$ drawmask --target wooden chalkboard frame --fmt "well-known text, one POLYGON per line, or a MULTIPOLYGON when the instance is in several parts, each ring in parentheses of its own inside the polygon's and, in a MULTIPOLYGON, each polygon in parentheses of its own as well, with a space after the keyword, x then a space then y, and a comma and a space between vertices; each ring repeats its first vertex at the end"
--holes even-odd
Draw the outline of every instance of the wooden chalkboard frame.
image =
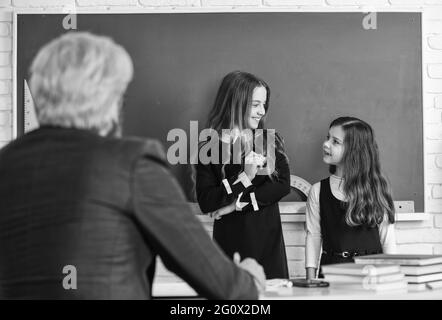
MULTIPOLYGON (((134 8, 129 10, 112 10, 112 12, 102 10, 84 11, 78 10, 77 14, 105 14, 109 13, 114 14, 153 14, 164 13, 168 14, 199 13, 241 13, 258 12, 262 13, 267 12, 302 12, 309 13, 313 12, 330 13, 353 12, 370 12, 369 8, 349 8, 344 10, 340 9, 330 9, 324 10, 322 7, 317 10, 282 9, 260 8, 237 8, 227 9, 223 8, 205 9, 188 9, 177 12, 173 9, 154 10, 134 8)), ((34 10, 19 9, 13 12, 13 79, 12 83, 13 103, 13 138, 18 137, 17 126, 17 93, 17 23, 19 15, 34 14, 60 14, 67 13, 56 9, 50 12, 45 12, 34 10)), ((423 157, 424 201, 423 199, 424 211, 426 212, 427 187, 425 189, 426 181, 426 176, 425 159, 426 155, 425 148, 425 143, 423 143, 423 157)), ((402 10, 386 8, 375 12, 403 12, 420 13, 422 18, 423 9, 411 8, 405 8, 402 10)), ((421 97, 423 102, 424 82, 422 82, 422 88, 421 97)), ((424 71, 423 62, 424 59, 421 51, 422 62, 421 70, 424 71)), ((423 41, 423 28, 422 26, 421 40, 423 41)), ((422 25, 425 21, 421 18, 422 25)), ((424 103, 421 104, 423 109, 424 103)), ((424 124, 421 125, 424 129, 424 124)))

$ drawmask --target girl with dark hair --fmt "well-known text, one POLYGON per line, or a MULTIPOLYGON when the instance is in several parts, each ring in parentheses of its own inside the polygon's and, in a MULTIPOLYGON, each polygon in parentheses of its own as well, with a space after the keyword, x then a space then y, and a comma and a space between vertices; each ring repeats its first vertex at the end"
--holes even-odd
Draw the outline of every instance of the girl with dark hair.
POLYGON ((372 128, 365 122, 359 119, 351 117, 341 117, 336 119, 331 123, 326 141, 323 144, 323 161, 329 165, 331 176, 313 185, 310 191, 307 203, 306 218, 307 235, 306 240, 306 270, 308 279, 315 278, 318 265, 320 250, 322 241, 322 253, 319 265, 338 263, 352 262, 354 256, 361 255, 383 253, 396 253, 396 244, 394 230, 394 205, 387 181, 381 172, 378 149, 372 128))
POLYGON ((209 213, 214 219, 213 238, 231 259, 237 251, 241 257, 254 257, 263 267, 267 278, 288 278, 288 269, 281 223, 278 201, 290 192, 290 171, 281 136, 270 129, 264 129, 264 121, 269 108, 270 88, 264 81, 249 73, 236 71, 225 76, 219 88, 214 105, 209 115, 207 127, 215 133, 205 144, 200 145, 199 162, 196 169, 196 186, 197 200, 203 213, 209 213), (207 143, 213 143, 216 137, 220 137, 219 146, 220 156, 205 164, 201 162, 202 151, 207 143), (261 139, 262 145, 256 142, 261 139))

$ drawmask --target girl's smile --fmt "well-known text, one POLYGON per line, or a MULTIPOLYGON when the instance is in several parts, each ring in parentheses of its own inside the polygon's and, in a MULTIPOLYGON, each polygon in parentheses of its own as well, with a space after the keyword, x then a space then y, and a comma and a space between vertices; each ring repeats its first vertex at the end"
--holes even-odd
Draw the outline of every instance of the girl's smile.
POLYGON ((257 129, 261 119, 265 114, 265 106, 267 98, 267 93, 265 87, 256 87, 253 92, 252 99, 252 104, 250 107, 249 115, 247 123, 250 129, 257 129))

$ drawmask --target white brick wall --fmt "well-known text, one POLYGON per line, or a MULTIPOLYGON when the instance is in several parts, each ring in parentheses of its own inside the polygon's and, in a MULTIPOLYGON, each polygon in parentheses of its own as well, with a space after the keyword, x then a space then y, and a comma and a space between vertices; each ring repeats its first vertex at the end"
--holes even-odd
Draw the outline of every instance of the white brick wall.
POLYGON ((140 4, 143 6, 152 7, 167 7, 171 6, 175 7, 182 6, 186 6, 187 2, 186 0, 140 0, 140 4))
POLYGON ((442 118, 442 109, 439 109, 434 108, 426 110, 425 115, 425 122, 428 124, 434 124, 437 129, 440 122, 441 124, 442 118))
POLYGON ((434 99, 434 107, 438 109, 442 109, 442 96, 436 96, 434 99))
POLYGON ((425 143, 425 146, 427 155, 434 155, 432 154, 438 155, 442 154, 442 140, 427 140, 423 143, 425 143))
MULTIPOLYGON (((75 0, 0 0, 0 148, 12 138, 12 120, 13 116, 12 103, 12 17, 11 12, 17 9, 31 9, 52 10, 66 6, 76 5, 77 12, 86 12, 100 8, 110 13, 129 8, 134 12, 145 12, 150 8, 154 10, 159 7, 167 8, 172 11, 181 9, 200 10, 219 8, 227 12, 241 8, 263 10, 277 8, 305 11, 312 10, 316 11, 357 10, 363 11, 369 8, 375 10, 423 10, 423 64, 425 153, 426 203, 426 211, 432 214, 431 219, 419 222, 399 222, 396 227, 399 247, 401 252, 414 252, 442 254, 442 60, 442 0, 75 0)), ((283 225, 291 275, 304 275, 303 256, 305 240, 303 224, 292 223, 283 225)))
POLYGON ((442 255, 442 245, 440 244, 436 245, 434 245, 433 250, 433 254, 435 254, 442 255))
POLYGON ((0 95, 7 95, 11 93, 11 81, 9 80, 0 80, 0 95))
POLYGON ((210 7, 211 6, 249 6, 258 7, 262 4, 261 0, 202 0, 202 5, 210 7))
POLYGON ((0 112, 0 127, 10 127, 12 125, 11 120, 11 111, 2 111, 4 112, 0 112))
MULTIPOLYGON (((12 17, 11 13, 1 11, 0 8, 0 148, 4 146, 12 137, 12 89, 12 82, 11 84, 12 74, 11 54, 12 48, 11 26, 12 17)), ((0 6, 9 6, 11 1, 0 2, 0 6)))
POLYGON ((432 36, 428 37, 428 44, 431 49, 438 50, 442 50, 442 36, 438 35, 436 36, 432 36))
MULTIPOLYGON (((434 217, 435 218, 434 220, 434 224, 435 228, 442 229, 442 215, 439 214, 434 217)), ((440 230, 441 232, 442 234, 442 230, 440 230)))
POLYGON ((8 110, 8 111, 12 110, 12 98, 8 95, 0 95, 0 111, 4 110, 8 110))
POLYGON ((325 2, 325 0, 264 0, 264 3, 263 1, 264 6, 276 7, 305 6, 324 6, 325 2))
POLYGON ((439 185, 433 185, 432 188, 431 194, 432 198, 437 199, 442 199, 442 184, 437 184, 439 185))
POLYGON ((11 140, 12 138, 12 128, 7 126, 0 126, 0 142, 5 143, 11 140))
POLYGON ((14 7, 21 8, 26 8, 45 7, 58 7, 66 5, 71 5, 75 4, 75 0, 12 0, 12 4, 14 7))
POLYGON ((77 0, 76 2, 78 6, 135 6, 138 4, 138 0, 77 0))
POLYGON ((429 213, 436 213, 441 214, 442 203, 442 199, 436 199, 430 198, 427 202, 426 207, 426 211, 429 213))
POLYGON ((388 1, 386 0, 326 0, 326 3, 332 6, 384 6, 388 5, 388 1))
POLYGON ((9 66, 11 65, 11 53, 9 52, 0 52, 0 67, 9 66))
POLYGON ((12 38, 8 37, 0 37, 0 52, 11 52, 12 50, 12 38))
POLYGON ((435 161, 437 168, 441 168, 442 170, 442 155, 438 155, 435 159, 435 161))
POLYGON ((434 78, 441 79, 442 77, 442 64, 428 64, 428 74, 430 78, 434 78))
MULTIPOLYGON (((433 217, 429 218, 429 219, 421 221, 398 221, 395 226, 396 232, 403 232, 400 230, 408 230, 423 229, 432 228, 434 224, 433 219, 433 217)), ((398 240, 397 243, 401 243, 398 240)))
POLYGON ((420 229, 396 229, 396 238, 398 244, 404 244, 425 243, 442 243, 442 233, 440 229, 434 228, 424 228, 420 229))

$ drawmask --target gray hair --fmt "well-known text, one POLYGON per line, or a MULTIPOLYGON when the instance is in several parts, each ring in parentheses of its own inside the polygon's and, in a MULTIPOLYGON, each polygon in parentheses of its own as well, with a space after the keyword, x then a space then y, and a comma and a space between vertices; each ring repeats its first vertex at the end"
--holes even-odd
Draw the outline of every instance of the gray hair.
POLYGON ((85 129, 92 129, 103 135, 108 133, 119 120, 119 114, 122 97, 133 75, 133 65, 130 57, 126 50, 108 37, 94 35, 86 32, 69 32, 53 40, 40 49, 33 61, 30 70, 31 75, 30 86, 34 101, 38 120, 40 125, 52 125, 85 129))

